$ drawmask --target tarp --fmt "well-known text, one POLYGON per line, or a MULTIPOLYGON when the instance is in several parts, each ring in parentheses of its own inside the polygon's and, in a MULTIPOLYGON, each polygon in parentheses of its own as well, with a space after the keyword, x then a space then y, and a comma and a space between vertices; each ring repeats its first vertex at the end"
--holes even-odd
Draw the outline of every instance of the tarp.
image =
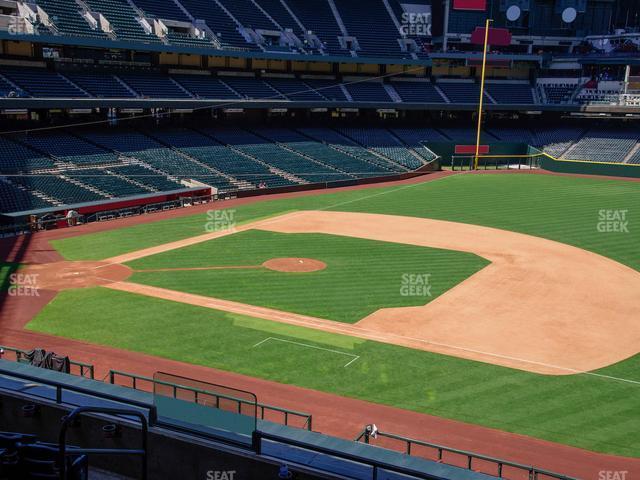
MULTIPOLYGON (((511 44, 512 36, 508 29, 502 28, 493 28, 489 27, 488 43, 489 45, 498 46, 507 46, 511 44)), ((471 33, 471 43, 475 44, 484 45, 485 27, 478 27, 471 33)))
POLYGON ((453 9, 458 10, 467 10, 482 11, 486 10, 486 0, 453 0, 453 9))

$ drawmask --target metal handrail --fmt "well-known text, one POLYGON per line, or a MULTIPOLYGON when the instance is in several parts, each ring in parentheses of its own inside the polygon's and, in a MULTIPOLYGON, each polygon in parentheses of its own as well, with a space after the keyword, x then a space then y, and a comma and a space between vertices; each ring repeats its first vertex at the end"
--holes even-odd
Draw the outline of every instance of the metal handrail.
MULTIPOLYGON (((70 365, 80 368, 80 376, 85 378, 94 379, 95 377, 95 369, 93 365, 87 363, 76 361, 69 359, 70 365)), ((15 354, 17 362, 24 363, 22 357, 26 355, 28 351, 11 347, 0 346, 0 351, 11 352, 15 354)), ((2 356, 0 354, 0 359, 2 356)))
POLYGON ((137 411, 132 410, 100 407, 78 407, 65 416, 62 423, 59 435, 59 459, 60 461, 59 480, 67 480, 67 468, 66 455, 73 455, 90 454, 95 455, 138 455, 142 457, 142 472, 141 479, 146 480, 148 475, 148 424, 147 420, 143 414, 137 411), (67 453, 66 447, 66 435, 68 428, 78 416, 87 413, 93 413, 126 416, 137 416, 141 423, 142 434, 141 449, 119 449, 75 448, 67 453))
POLYGON ((146 402, 128 398, 124 399, 120 396, 97 391, 93 388, 76 385, 72 385, 40 376, 20 372, 10 371, 3 371, 0 363, 0 374, 19 379, 28 381, 38 385, 43 385, 55 388, 56 392, 56 396, 55 400, 56 404, 62 404, 62 393, 65 391, 73 392, 88 396, 102 399, 119 403, 125 402, 131 406, 143 409, 149 411, 149 425, 155 425, 157 421, 157 409, 155 405, 146 402))
POLYGON ((154 379, 150 377, 114 370, 110 370, 108 375, 109 383, 115 384, 116 375, 127 378, 132 380, 131 388, 135 390, 139 390, 138 385, 139 381, 147 382, 172 388, 174 398, 177 398, 177 394, 178 390, 190 392, 194 394, 194 403, 198 403, 198 397, 201 395, 208 395, 216 398, 216 408, 219 408, 219 400, 222 399, 234 401, 238 403, 238 413, 242 413, 242 405, 256 406, 260 411, 260 419, 265 420, 265 411, 273 411, 284 415, 284 425, 289 426, 290 417, 297 417, 303 419, 304 422, 301 428, 312 431, 312 415, 306 413, 269 405, 260 403, 254 403, 243 399, 207 390, 177 384, 154 379))
MULTIPOLYGON (((526 471, 530 480, 536 480, 540 475, 559 480, 577 480, 575 478, 542 469, 529 465, 522 464, 472 452, 462 450, 411 438, 389 433, 377 431, 376 437, 388 438, 393 440, 397 440, 405 443, 405 454, 412 456, 412 446, 419 446, 431 448, 437 450, 438 454, 437 461, 444 463, 443 454, 445 452, 467 457, 466 468, 473 471, 473 460, 479 460, 497 465, 497 473, 499 478, 506 478, 503 475, 504 466, 526 471)), ((370 428, 365 428, 355 440, 357 442, 362 441, 366 444, 370 444, 372 434, 370 428)))

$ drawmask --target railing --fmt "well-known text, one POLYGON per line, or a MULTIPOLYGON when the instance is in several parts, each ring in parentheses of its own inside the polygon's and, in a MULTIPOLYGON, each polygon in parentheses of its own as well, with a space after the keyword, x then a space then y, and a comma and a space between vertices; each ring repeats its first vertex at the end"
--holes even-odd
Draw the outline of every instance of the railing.
MULTIPOLYGON (((95 378, 95 370, 93 365, 77 361, 72 360, 70 358, 69 362, 72 370, 74 367, 77 368, 78 373, 74 373, 71 371, 70 373, 76 375, 86 378, 93 379, 95 378)), ((13 353, 15 356, 15 361, 22 363, 27 363, 27 359, 24 359, 28 352, 20 349, 9 347, 4 346, 0 346, 0 351, 4 353, 9 352, 13 353)), ((0 353, 0 358, 4 357, 0 353)))
MULTIPOLYGON (((72 392, 86 396, 119 403, 119 404, 126 403, 130 406, 148 411, 148 419, 149 425, 155 425, 157 420, 157 410, 155 405, 133 399, 126 399, 126 401, 120 396, 98 391, 94 388, 90 387, 84 387, 80 385, 62 382, 49 378, 45 378, 41 375, 32 375, 20 372, 2 370, 2 375, 28 381, 36 385, 47 386, 55 389, 55 403, 59 405, 63 405, 63 392, 72 392)), ((29 395, 39 396, 30 391, 29 395)))
MULTIPOLYGON (((188 392, 193 395, 193 403, 200 403, 201 398, 211 397, 215 398, 215 408, 220 408, 220 400, 228 400, 237 403, 237 413, 241 414, 243 405, 254 406, 254 404, 246 400, 212 391, 161 381, 148 377, 115 370, 110 370, 108 375, 109 383, 132 388, 136 390, 146 390, 140 387, 140 383, 147 384, 152 391, 154 386, 159 385, 171 389, 173 398, 178 398, 179 392, 188 392), (118 376, 129 380, 124 384, 115 382, 118 376)), ((258 403, 257 406, 260 420, 265 420, 268 413, 275 414, 278 419, 285 425, 304 429, 312 431, 312 415, 305 413, 264 404, 258 403), (291 422, 294 418, 302 421, 302 425, 292 425, 291 422)))
MULTIPOLYGON (((505 476, 505 467, 521 473, 526 473, 528 480, 537 480, 545 478, 560 480, 576 480, 575 478, 531 466, 504 460, 497 458, 457 449, 423 441, 409 438, 398 435, 378 431, 374 434, 376 438, 388 439, 399 442, 404 445, 403 451, 408 455, 415 456, 415 446, 424 447, 437 452, 436 459, 421 455, 419 456, 431 461, 435 460, 439 462, 455 466, 460 466, 456 463, 450 463, 445 461, 444 454, 446 453, 458 457, 466 457, 465 465, 467 469, 492 475, 497 475, 497 477, 507 479, 512 477, 505 476), (488 472, 481 470, 480 466, 475 464, 479 462, 483 463, 488 463, 495 467, 495 472, 488 472)), ((355 440, 357 442, 362 441, 367 444, 372 444, 373 435, 370 428, 365 428, 355 440)), ((523 478, 519 476, 515 478, 523 478)))

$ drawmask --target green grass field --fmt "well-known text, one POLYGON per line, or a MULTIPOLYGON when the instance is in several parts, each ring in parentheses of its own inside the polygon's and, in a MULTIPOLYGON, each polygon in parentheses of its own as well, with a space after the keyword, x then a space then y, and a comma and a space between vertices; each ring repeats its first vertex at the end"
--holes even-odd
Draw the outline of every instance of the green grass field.
POLYGON ((184 271, 142 272, 133 274, 130 281, 179 291, 220 298, 333 320, 353 323, 382 308, 424 305, 487 265, 488 261, 473 254, 338 236, 315 234, 285 234, 255 230, 250 230, 206 242, 144 258, 126 264, 136 270, 222 266, 260 265, 271 258, 295 257, 310 258, 326 262, 327 268, 321 271, 304 273, 282 273, 264 268, 184 271), (403 274, 428 274, 430 290, 414 296, 402 296, 401 287, 403 274))
MULTIPOLYGON (((547 376, 342 336, 97 288, 63 292, 29 325, 30 329, 218 368, 464 421, 612 454, 640 457, 640 416, 637 399, 640 392, 640 355, 597 372, 617 379, 593 375, 547 376), (268 341, 253 349, 254 345, 270 337, 333 349, 361 357, 347 368, 342 367, 346 356, 288 343, 268 341)), ((380 188, 256 203, 236 208, 236 217, 240 223, 301 209, 327 209, 425 217, 490 226, 552 239, 602 254, 640 271, 640 208, 640 183, 605 180, 521 174, 505 175, 464 175, 416 185, 380 188), (597 228, 600 210, 627 209, 630 233, 600 233, 597 228)), ((193 216, 57 241, 54 245, 69 259, 100 259, 206 232, 206 215, 193 216)), ((597 296, 597 279, 589 279, 593 284, 597 296)))

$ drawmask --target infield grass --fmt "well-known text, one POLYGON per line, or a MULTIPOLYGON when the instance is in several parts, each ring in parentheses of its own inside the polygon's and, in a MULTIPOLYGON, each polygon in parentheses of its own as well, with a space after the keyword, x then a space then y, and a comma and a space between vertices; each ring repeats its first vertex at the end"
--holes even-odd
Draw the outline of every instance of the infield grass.
POLYGON ((258 266, 269 259, 291 257, 316 259, 326 263, 327 268, 320 271, 303 273, 277 272, 265 268, 245 269, 154 271, 135 273, 128 281, 174 290, 272 308, 341 322, 354 323, 381 308, 401 307, 425 305, 487 265, 488 261, 474 254, 408 245, 323 234, 286 234, 256 230, 248 230, 213 240, 147 257, 126 264, 135 270, 141 270, 230 266, 258 266), (411 292, 402 290, 404 275, 413 275, 417 288, 411 292))

